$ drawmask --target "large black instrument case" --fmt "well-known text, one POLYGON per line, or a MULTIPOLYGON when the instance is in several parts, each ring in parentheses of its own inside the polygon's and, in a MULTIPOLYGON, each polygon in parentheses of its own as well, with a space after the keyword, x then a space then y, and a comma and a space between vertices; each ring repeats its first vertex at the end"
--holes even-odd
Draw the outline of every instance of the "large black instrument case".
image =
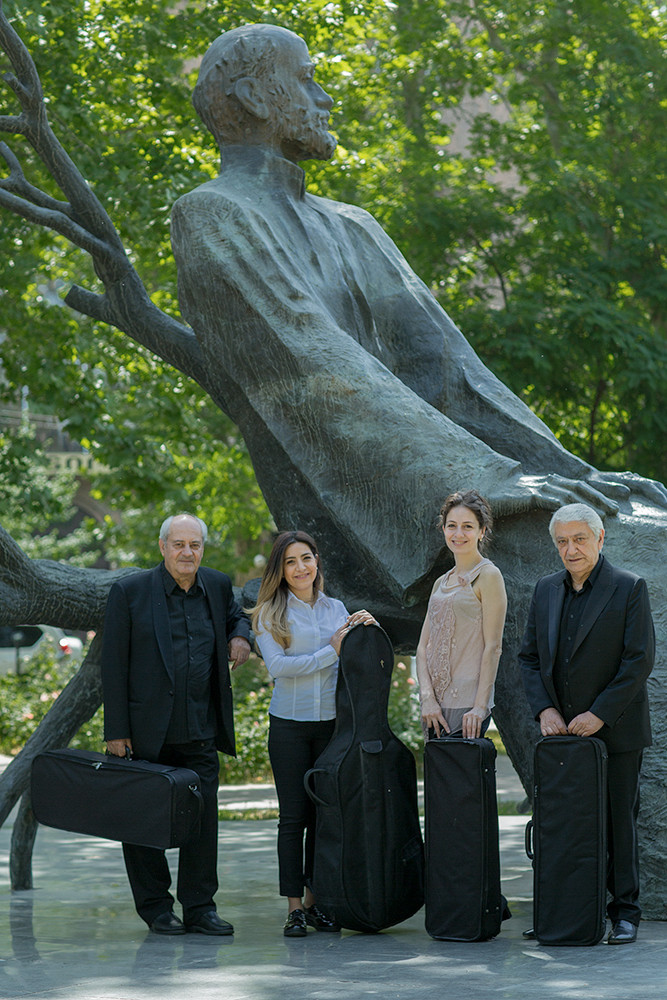
POLYGON ((198 832, 202 803, 198 774, 191 770, 75 749, 57 749, 38 754, 33 761, 31 777, 31 795, 33 812, 39 823, 61 829, 149 847, 166 848, 181 846, 198 832))
POLYGON ((471 942, 489 939, 499 933, 506 905, 501 893, 498 824, 495 771, 496 750, 492 742, 485 738, 473 739, 443 737, 426 741, 424 753, 425 833, 426 866, 425 923, 427 933, 439 940, 471 942))
POLYGON ((535 937, 543 945, 594 945, 601 941, 605 931, 607 844, 607 754, 604 742, 594 737, 563 736, 543 737, 535 746, 533 817, 526 830, 526 849, 533 861, 534 875, 533 909, 535 937))
POLYGON ((318 905, 345 928, 365 932, 379 931, 411 917, 423 904, 423 844, 418 812, 416 766, 412 753, 392 732, 386 718, 394 655, 390 640, 379 625, 357 626, 342 641, 336 695, 336 727, 330 743, 305 777, 306 788, 317 809, 313 886, 318 905))

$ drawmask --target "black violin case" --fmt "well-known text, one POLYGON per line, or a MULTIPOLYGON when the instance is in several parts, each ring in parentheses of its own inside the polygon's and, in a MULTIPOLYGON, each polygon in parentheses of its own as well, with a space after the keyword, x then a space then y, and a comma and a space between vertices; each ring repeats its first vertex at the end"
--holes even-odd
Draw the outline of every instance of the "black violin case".
POLYGON ((376 932, 410 918, 423 904, 423 846, 418 811, 415 757, 389 729, 387 710, 394 658, 391 642, 379 625, 357 626, 345 635, 341 647, 336 695, 336 724, 332 740, 304 778, 307 791, 316 806, 316 832, 313 889, 318 906, 345 928, 363 932, 376 932))
POLYGON ((486 940, 500 933, 502 919, 510 915, 501 893, 498 822, 495 771, 496 749, 488 738, 471 739, 443 737, 425 742, 424 763, 426 867, 426 900, 425 923, 427 932, 436 939, 468 942, 486 940))
POLYGON ((560 735, 540 738, 535 747, 533 817, 526 828, 526 851, 533 861, 534 877, 533 907, 535 938, 543 945, 595 945, 603 939, 606 924, 607 808, 607 752, 605 743, 598 738, 560 735))
POLYGON ((77 749, 56 749, 38 754, 33 761, 31 773, 31 805, 38 823, 60 829, 139 845, 160 848, 180 847, 198 833, 202 806, 198 775, 193 770, 77 749))

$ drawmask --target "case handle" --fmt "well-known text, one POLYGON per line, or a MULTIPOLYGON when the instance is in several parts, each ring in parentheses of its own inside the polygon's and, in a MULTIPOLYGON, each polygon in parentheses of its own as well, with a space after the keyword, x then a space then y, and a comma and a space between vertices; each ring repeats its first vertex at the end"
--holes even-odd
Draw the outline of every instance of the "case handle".
POLYGON ((534 859, 534 825, 532 817, 526 825, 525 834, 525 850, 528 857, 531 861, 534 859))
POLYGON ((306 773, 303 780, 305 789, 309 797, 316 805, 325 806, 330 805, 326 801, 320 798, 315 792, 311 785, 312 776, 318 773, 328 773, 322 768, 311 768, 306 773))

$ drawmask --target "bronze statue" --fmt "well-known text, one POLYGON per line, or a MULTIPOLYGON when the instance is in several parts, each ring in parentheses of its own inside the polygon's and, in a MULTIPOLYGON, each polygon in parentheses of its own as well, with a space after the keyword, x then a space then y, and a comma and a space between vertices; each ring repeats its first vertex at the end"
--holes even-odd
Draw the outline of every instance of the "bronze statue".
POLYGON ((487 369, 378 224, 363 209, 307 194, 298 160, 330 158, 336 145, 326 126, 332 101, 313 78, 313 67, 304 40, 281 27, 250 24, 219 36, 204 57, 192 102, 221 147, 220 176, 179 199, 172 213, 172 239, 178 267, 180 304, 202 347, 205 360, 218 373, 227 409, 244 432, 262 488, 277 521, 302 524, 326 514, 331 544, 365 567, 363 587, 382 590, 397 605, 424 595, 418 583, 428 573, 440 547, 431 527, 439 499, 462 482, 471 483, 491 497, 497 514, 515 514, 580 498, 611 514, 630 493, 626 483, 664 507, 667 491, 638 477, 601 474, 563 448, 545 425, 487 369))
MULTIPOLYGON (((280 528, 297 525, 316 531, 326 555, 330 583, 345 600, 367 602, 397 642, 414 643, 430 583, 446 558, 433 524, 441 497, 464 483, 487 494, 499 519, 494 557, 507 579, 510 605, 495 714, 518 769, 529 773, 533 727, 517 674, 515 656, 534 582, 557 565, 557 554, 544 541, 547 509, 583 499, 608 517, 609 556, 647 578, 663 636, 664 553, 667 549, 667 492, 662 485, 631 474, 602 474, 566 451, 541 421, 488 371, 376 221, 363 209, 307 194, 300 160, 331 158, 336 143, 326 128, 332 101, 313 78, 313 66, 304 41, 284 28, 250 24, 216 38, 202 62, 193 104, 221 147, 220 176, 178 199, 172 214, 172 239, 178 270, 181 311, 196 333, 207 365, 215 369, 228 410, 243 432, 264 494, 280 528)), ((650 826, 656 801, 665 797, 665 779, 654 750, 645 767, 645 823, 650 826)), ((664 742, 664 662, 657 668, 652 696, 658 743, 664 742)), ((660 864, 653 852, 643 863, 648 909, 660 864)))
MULTIPOLYGON (((0 144, 9 173, 0 179, 0 205, 34 223, 54 228, 91 254, 105 290, 101 295, 74 286, 66 304, 120 329, 196 380, 241 427, 269 506, 280 527, 301 526, 320 538, 332 591, 350 603, 367 603, 399 644, 415 647, 431 580, 447 563, 434 521, 442 497, 461 485, 474 486, 491 499, 498 521, 493 556, 508 583, 509 609, 494 715, 526 787, 530 788, 533 726, 514 662, 534 582, 559 564, 545 530, 550 509, 578 499, 594 505, 606 519, 606 549, 611 560, 636 571, 648 581, 661 651, 667 638, 666 587, 667 493, 663 486, 630 474, 602 474, 563 449, 545 425, 488 371, 380 226, 362 209, 306 194, 300 160, 330 158, 336 144, 326 128, 332 101, 316 83, 306 45, 297 35, 274 26, 251 24, 217 38, 202 62, 194 103, 221 147, 221 176, 179 199, 172 215, 182 311, 192 330, 152 305, 112 223, 51 130, 35 66, 3 12, 0 0, 0 41, 15 69, 6 79, 22 109, 20 116, 3 115, 0 127, 29 141, 66 197, 58 201, 28 184, 16 155, 0 144)), ((649 686, 656 744, 645 756, 642 824, 651 837, 651 856, 642 860, 645 912, 666 916, 664 885, 667 856, 665 734, 665 655, 663 651, 649 686)), ((97 626, 100 608, 70 602, 66 621, 56 585, 64 575, 78 588, 77 571, 70 567, 33 566, 39 586, 24 586, 21 559, 0 531, 0 595, 20 618, 97 626)), ((3 777, 0 818, 23 789, 31 751, 28 747, 3 777)), ((88 580, 76 592, 90 593, 88 580)))

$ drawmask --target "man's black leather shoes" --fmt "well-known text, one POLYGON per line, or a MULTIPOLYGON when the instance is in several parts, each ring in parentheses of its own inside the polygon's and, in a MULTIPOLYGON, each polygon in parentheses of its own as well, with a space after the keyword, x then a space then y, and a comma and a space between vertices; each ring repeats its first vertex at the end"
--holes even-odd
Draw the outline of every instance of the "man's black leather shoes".
POLYGON ((219 936, 228 936, 234 934, 234 929, 231 924, 221 919, 214 909, 203 914, 195 922, 186 924, 187 931, 219 936))
POLYGON ((150 930, 156 934, 169 935, 177 935, 186 933, 186 928, 180 919, 171 911, 165 911, 157 916, 150 925, 150 930))
POLYGON ((633 943, 637 937, 637 926, 627 920, 619 920, 614 923, 607 940, 607 944, 618 944, 633 943))
POLYGON ((522 937, 525 939, 532 940, 536 939, 535 930, 532 928, 522 931, 522 937))

